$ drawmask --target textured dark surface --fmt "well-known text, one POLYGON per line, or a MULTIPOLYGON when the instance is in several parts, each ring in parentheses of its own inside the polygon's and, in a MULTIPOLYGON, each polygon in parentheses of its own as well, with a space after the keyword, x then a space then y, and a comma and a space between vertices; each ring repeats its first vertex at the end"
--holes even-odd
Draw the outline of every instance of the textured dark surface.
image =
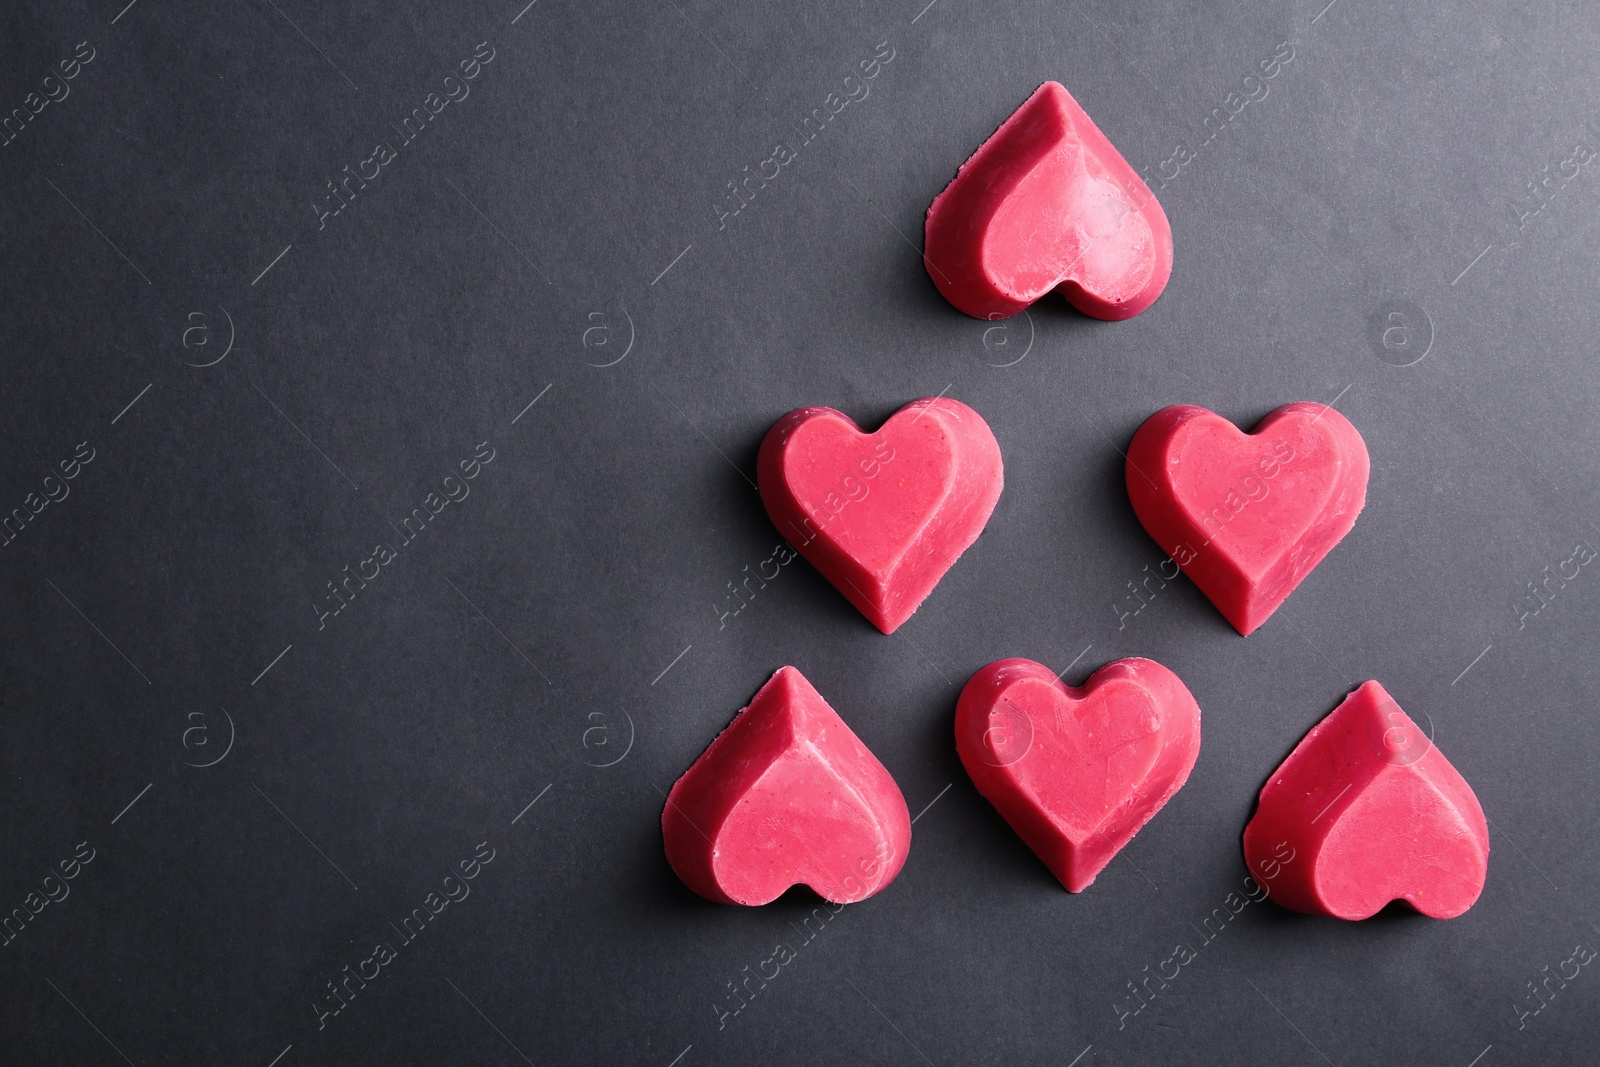
POLYGON ((10 5, 0 19, 0 110, 49 102, 0 146, 0 257, 4 257, 2 513, 62 492, 0 550, 1 908, 59 895, 0 947, 0 1058, 9 1064, 746 1063, 1577 1063, 1594 1061, 1600 976, 1584 966, 1537 1015, 1529 983, 1573 969, 1574 945, 1598 947, 1595 661, 1600 572, 1539 583, 1599 538, 1596 338, 1599 20, 1590 4, 1335 4, 901 3, 365 3, 355 10, 294 0, 10 5), (1249 904, 1208 944, 1198 927, 1244 883, 1238 838, 1263 780, 1307 729, 1367 677, 1380 679, 1474 786, 1493 826, 1488 886, 1474 910, 1445 924, 1394 910, 1354 925, 1249 904), (918 821, 907 867, 887 892, 800 934, 816 901, 799 891, 763 910, 710 906, 675 881, 660 852, 661 794, 775 668, 798 665, 896 776, 918 821), (737 613, 729 584, 762 567, 778 541, 749 482, 763 430, 792 407, 829 403, 870 424, 911 399, 946 392, 984 413, 1004 448, 1007 487, 987 531, 898 635, 883 638, 800 560, 737 613), (1175 230, 1176 264, 1164 298, 1135 321, 1097 324, 1052 298, 1002 328, 963 318, 938 297, 919 264, 922 212, 964 159, 1043 79, 1060 79, 1154 186, 1175 230), (1337 401, 1371 448, 1370 502, 1357 527, 1261 631, 1242 640, 1183 579, 1134 614, 1128 586, 1162 558, 1130 513, 1118 450, 1155 408, 1197 402, 1247 425, 1285 401, 1337 401), (950 726, 959 685, 984 662, 1023 654, 1082 678, 1104 661, 1137 653, 1176 669, 1204 709, 1204 745, 1190 783, 1082 896, 1068 896, 976 793, 958 766, 950 726), (476 852, 494 856, 410 944, 395 929, 476 852), (394 129, 476 51, 492 56, 408 145, 394 129), (398 556, 320 629, 318 603, 382 541, 398 556), (408 545, 395 528, 464 460, 478 472, 408 545), (395 955, 337 1016, 327 987, 383 942, 395 955), (758 170, 780 143, 799 153, 737 216, 726 184, 758 170), (1198 956, 1139 1014, 1128 984, 1158 970, 1181 941, 1198 956), (326 182, 361 168, 384 140, 396 154, 337 216, 326 182), (781 944, 795 955, 737 1015, 730 990, 781 944), (806 143, 811 109, 866 89, 806 143), (82 41, 92 61, 47 84, 82 41), (883 41, 893 60, 847 84, 883 41), (86 442, 92 462, 46 482, 86 442))

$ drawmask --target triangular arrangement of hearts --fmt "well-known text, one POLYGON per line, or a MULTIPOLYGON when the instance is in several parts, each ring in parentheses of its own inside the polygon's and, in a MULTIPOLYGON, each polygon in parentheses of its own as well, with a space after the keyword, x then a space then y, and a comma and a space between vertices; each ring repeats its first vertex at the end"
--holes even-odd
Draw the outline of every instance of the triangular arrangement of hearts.
POLYGON ((1066 687, 1050 669, 1029 659, 1013 658, 993 662, 974 674, 957 700, 956 743, 964 767, 978 789, 1071 893, 1081 892, 1186 781, 1200 750, 1200 708, 1176 674, 1149 659, 1122 659, 1098 669, 1081 688, 1066 687))
POLYGON ((1377 681, 1367 681, 1306 735, 1261 790, 1258 808, 1242 836, 1246 864, 1276 902, 1291 910, 1354 920, 1370 917, 1392 901, 1403 901, 1424 915, 1445 920, 1462 914, 1477 900, 1485 884, 1489 844, 1486 819, 1471 787, 1377 681))
POLYGON ((912 614, 965 549, 977 540, 1003 489, 1003 467, 998 442, 982 417, 969 406, 948 398, 926 398, 907 404, 869 435, 845 414, 828 407, 803 407, 781 418, 765 436, 758 458, 758 481, 762 500, 777 530, 883 633, 892 633, 912 614))
MULTIPOLYGON (((1249 872, 1274 900, 1296 911, 1362 920, 1398 899, 1437 919, 1458 916, 1475 903, 1485 883, 1489 845, 1486 819, 1469 785, 1376 681, 1368 681, 1307 734, 1262 789, 1242 844, 1249 872)), ((802 883, 836 905, 863 900, 887 887, 907 861, 912 825, 904 799, 890 774, 798 670, 781 668, 673 786, 661 818, 668 864, 691 889, 712 901, 760 906, 802 883)), ((959 310, 987 320, 1015 314, 1054 288, 1089 316, 1121 320, 1142 312, 1161 294, 1172 268, 1171 228, 1149 189, 1062 86, 1048 81, 982 145, 928 210, 924 263, 939 289, 959 310)), ((972 676, 958 699, 955 722, 957 752, 974 785, 1070 893, 1081 893, 1186 782, 1200 753, 1201 708, 1177 674, 1148 658, 1116 659, 1074 689, 1041 663, 1017 658, 993 661, 972 676)), ((757 465, 760 496, 778 532, 885 635, 903 625, 986 526, 1005 484, 1000 444, 976 410, 942 395, 908 403, 870 434, 838 409, 805 406, 778 419, 762 441, 757 465)), ((1371 465, 1361 433, 1331 405, 1292 402, 1269 413, 1249 433, 1198 405, 1167 406, 1140 425, 1124 457, 1131 506, 1147 532, 1243 636, 1259 628, 1353 527, 1364 506, 1371 465)))
POLYGON ((931 279, 950 303, 968 315, 989 320, 1013 316, 1055 288, 1082 313, 1104 320, 1128 319, 1147 309, 1162 293, 1173 266, 1170 224, 1153 193, 1062 85, 1046 81, 960 168, 952 183, 932 202, 926 217, 924 262, 931 279))
POLYGON ((1133 510, 1151 536, 1243 636, 1255 631, 1350 530, 1365 503, 1370 464, 1363 437, 1345 417, 1325 404, 1293 403, 1271 412, 1248 435, 1214 412, 1189 404, 1159 410, 1140 426, 1126 452, 1126 482, 1133 510))
POLYGON ((776 672, 670 790, 661 820, 667 860, 683 882, 701 896, 721 903, 760 905, 774 900, 793 885, 804 884, 832 903, 854 903, 878 893, 895 878, 907 858, 911 835, 910 816, 902 795, 891 775, 796 668, 787 665, 776 672))

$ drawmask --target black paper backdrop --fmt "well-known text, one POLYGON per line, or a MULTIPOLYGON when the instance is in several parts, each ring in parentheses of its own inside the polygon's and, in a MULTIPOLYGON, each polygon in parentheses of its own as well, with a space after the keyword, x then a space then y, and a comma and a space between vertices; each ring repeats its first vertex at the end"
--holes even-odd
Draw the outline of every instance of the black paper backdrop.
POLYGON ((1589 5, 1460 0, 1434 5, 1010 3, 368 3, 65 1, 0 14, 0 218, 6 274, 0 572, 0 758, 5 762, 1 1060, 15 1064, 602 1063, 1572 1063, 1592 1061, 1599 977, 1579 962, 1598 946, 1594 673, 1600 573, 1556 578, 1577 547, 1599 548, 1595 261, 1600 23, 1589 5), (1367 677, 1379 678, 1470 780, 1493 824, 1489 884, 1475 909, 1445 924, 1393 910, 1356 925, 1227 903, 1244 885, 1238 838, 1262 781, 1306 730, 1367 677), (897 636, 880 636, 800 560, 735 614, 732 588, 779 543, 750 484, 760 435, 785 410, 825 402, 872 424, 908 400, 944 392, 982 411, 1004 447, 1007 488, 987 531, 897 636), (773 670, 802 669, 897 777, 917 822, 908 866, 887 892, 830 918, 799 890, 764 910, 710 906, 680 886, 660 855, 661 794, 773 670), (1098 324, 1053 298, 1002 326, 966 319, 940 300, 919 264, 922 212, 966 157, 1043 79, 1060 79, 1157 190, 1175 229, 1176 264, 1166 295, 1138 320, 1098 324), (1364 432, 1374 462, 1368 507, 1354 531, 1257 635, 1241 640, 1185 580, 1133 613, 1130 587, 1162 558, 1127 506, 1118 450, 1153 409, 1193 401, 1247 424, 1289 400, 1333 402, 1364 432), (1081 897, 1068 896, 976 793, 957 764, 950 729, 958 687, 983 662, 1024 654, 1081 678, 1104 661, 1137 653, 1179 671, 1204 708, 1204 747, 1189 784, 1081 897), (1197 956, 1165 985, 1151 978, 1182 942, 1197 956))

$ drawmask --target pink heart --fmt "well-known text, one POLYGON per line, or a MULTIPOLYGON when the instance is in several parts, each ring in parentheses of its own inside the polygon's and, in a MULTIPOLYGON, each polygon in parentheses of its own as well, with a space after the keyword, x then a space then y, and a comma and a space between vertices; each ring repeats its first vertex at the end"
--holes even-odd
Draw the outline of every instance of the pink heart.
POLYGON ((949 398, 927 398, 907 404, 870 435, 843 413, 827 407, 804 407, 781 418, 766 435, 758 460, 758 479, 763 502, 778 531, 884 633, 893 633, 917 608, 964 550, 975 541, 993 510, 1004 484, 1000 448, 986 422, 972 408, 949 398))
POLYGON ((1070 891, 1080 893, 1185 782, 1200 749, 1200 709, 1180 679, 1163 665, 1141 658, 1120 659, 1097 670, 1080 689, 1066 686, 1045 665, 1014 657, 991 663, 973 675, 959 698, 956 716, 957 750, 973 783, 1070 891))

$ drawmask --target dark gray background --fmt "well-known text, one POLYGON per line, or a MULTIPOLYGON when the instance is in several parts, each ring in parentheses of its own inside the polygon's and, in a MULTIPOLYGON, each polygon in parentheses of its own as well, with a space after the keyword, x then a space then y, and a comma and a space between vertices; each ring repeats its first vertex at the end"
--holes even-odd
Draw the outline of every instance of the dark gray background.
POLYGON ((84 40, 96 57, 0 154, 4 432, 0 511, 9 515, 81 441, 96 457, 0 554, 4 912, 87 840, 96 858, 0 952, 0 1060, 21 1064, 678 1063, 1592 1063, 1599 978, 1587 968, 1536 1016, 1528 987, 1582 945, 1598 946, 1594 672, 1600 577, 1587 568, 1529 618, 1530 587, 1597 532, 1596 168, 1561 162, 1594 144, 1600 19, 1583 3, 1332 4, 993 3, 379 2, 99 0, 10 6, 1 18, 0 113, 10 113, 84 40), (1355 925, 1251 905, 1122 1030, 1114 1006, 1243 881, 1239 836, 1263 780, 1307 729, 1367 677, 1380 679, 1473 785, 1493 826, 1489 882, 1476 908, 1448 923, 1395 911, 1355 925), (801 890, 764 909, 711 906, 678 884, 660 853, 661 795, 772 671, 798 665, 891 770, 918 819, 907 867, 884 894, 845 910, 741 1012, 718 1025, 717 1006, 817 902, 801 890), (963 317, 941 300, 919 264, 922 213, 968 154, 1044 79, 1062 80, 1134 165, 1153 174, 1181 142, 1198 155, 1160 192, 1177 256, 1167 293, 1137 320, 1099 324, 1052 297, 1001 328, 963 317), (801 560, 734 616, 730 588, 778 542, 749 482, 764 429, 794 406, 828 403, 871 425, 907 401, 943 391, 982 412, 1004 448, 1007 487, 987 530, 899 634, 883 638, 801 560), (1129 584, 1162 559, 1128 508, 1118 447, 1161 405, 1198 402, 1244 424, 1296 399, 1338 403, 1372 451, 1369 505, 1352 533, 1257 634, 1242 640, 1184 579, 1118 626, 1129 584), (1066 668, 1072 683, 1117 656, 1151 655, 1179 672, 1204 708, 1204 745, 1190 782, 1082 896, 1068 896, 968 783, 951 743, 954 698, 972 670, 1011 654, 1066 668), (496 458, 350 606, 318 630, 316 599, 485 440, 496 458), (482 41, 495 52, 470 89, 323 229, 313 205, 482 41), (314 1003, 483 841, 496 858, 365 991, 319 1031, 314 1003), (719 228, 714 206, 882 43, 895 58, 754 202, 719 228), (1209 145, 1201 123, 1284 41, 1295 57, 1209 145))

